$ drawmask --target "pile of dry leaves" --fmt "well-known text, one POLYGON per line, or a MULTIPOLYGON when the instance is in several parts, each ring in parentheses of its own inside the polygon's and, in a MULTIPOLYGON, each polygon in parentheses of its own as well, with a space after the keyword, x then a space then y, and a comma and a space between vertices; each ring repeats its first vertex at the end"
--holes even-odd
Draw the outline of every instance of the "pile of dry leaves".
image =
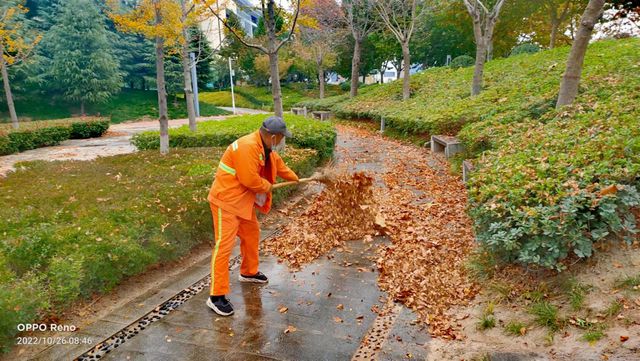
POLYGON ((359 239, 375 233, 374 225, 377 209, 373 199, 372 177, 362 172, 351 174, 332 174, 326 181, 326 188, 314 198, 310 207, 302 214, 293 219, 293 222, 287 225, 279 236, 261 244, 264 250, 285 260, 293 270, 327 253, 334 247, 342 245, 345 241, 359 239))

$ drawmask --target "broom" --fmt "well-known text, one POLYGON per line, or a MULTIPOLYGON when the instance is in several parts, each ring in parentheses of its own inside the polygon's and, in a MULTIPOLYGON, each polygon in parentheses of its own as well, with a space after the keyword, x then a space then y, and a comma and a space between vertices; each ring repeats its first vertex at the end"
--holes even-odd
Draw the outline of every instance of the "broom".
POLYGON ((272 189, 276 189, 291 185, 303 183, 307 183, 313 181, 317 181, 322 183, 326 183, 330 181, 335 175, 335 170, 329 171, 333 162, 330 162, 323 172, 317 172, 310 177, 306 178, 302 178, 297 181, 289 181, 285 182, 277 183, 272 186, 272 189))

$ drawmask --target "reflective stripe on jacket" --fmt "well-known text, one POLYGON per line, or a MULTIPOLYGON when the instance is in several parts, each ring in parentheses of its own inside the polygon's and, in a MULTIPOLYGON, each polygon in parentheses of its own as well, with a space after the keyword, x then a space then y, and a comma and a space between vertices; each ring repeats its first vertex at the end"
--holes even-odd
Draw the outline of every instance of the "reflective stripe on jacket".
POLYGON ((287 166, 275 150, 270 153, 269 162, 265 162, 264 149, 259 130, 240 138, 228 146, 220 160, 208 197, 208 201, 237 216, 247 220, 251 219, 254 206, 264 213, 268 213, 272 203, 272 194, 268 192, 265 204, 260 207, 254 205, 257 193, 266 193, 278 176, 286 180, 298 180, 297 175, 287 166))

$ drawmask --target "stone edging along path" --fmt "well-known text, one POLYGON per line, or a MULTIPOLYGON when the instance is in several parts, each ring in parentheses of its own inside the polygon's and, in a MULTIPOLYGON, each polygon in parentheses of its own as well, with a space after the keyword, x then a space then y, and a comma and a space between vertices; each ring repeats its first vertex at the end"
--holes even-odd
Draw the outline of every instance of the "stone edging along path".
MULTIPOLYGON (((0 156, 0 179, 15 170, 15 164, 19 162, 42 160, 52 161, 59 160, 91 160, 101 156, 110 156, 135 152, 136 148, 130 142, 131 137, 135 134, 140 132, 159 129, 158 120, 148 120, 125 123, 112 124, 106 133, 101 138, 75 139, 65 141, 56 146, 39 148, 19 153, 4 156, 0 156)), ((236 115, 267 113, 261 111, 250 109, 236 108, 236 115)), ((169 121, 169 127, 173 128, 188 124, 188 119, 175 119, 169 121)), ((196 120, 199 122, 213 120, 225 120, 229 115, 221 116, 201 117, 196 120)))

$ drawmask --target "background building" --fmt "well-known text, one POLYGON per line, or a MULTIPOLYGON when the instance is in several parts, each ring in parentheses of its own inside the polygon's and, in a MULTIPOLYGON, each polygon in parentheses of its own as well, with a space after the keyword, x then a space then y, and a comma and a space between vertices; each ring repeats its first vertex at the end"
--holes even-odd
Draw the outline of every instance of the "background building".
MULTIPOLYGON (((221 18, 226 21, 229 17, 233 13, 238 19, 242 28, 247 35, 252 37, 258 25, 258 21, 261 16, 260 12, 247 0, 228 0, 219 4, 221 10, 221 18)), ((201 22, 200 27, 210 43, 213 49, 218 49, 224 40, 225 37, 224 26, 216 17, 211 17, 201 22)))

